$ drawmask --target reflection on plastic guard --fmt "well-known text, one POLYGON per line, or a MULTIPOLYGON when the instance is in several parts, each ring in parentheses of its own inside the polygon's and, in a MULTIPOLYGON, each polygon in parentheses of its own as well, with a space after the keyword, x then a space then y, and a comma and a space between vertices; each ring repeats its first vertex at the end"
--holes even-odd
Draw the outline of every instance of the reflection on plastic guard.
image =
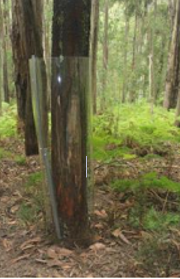
POLYGON ((58 83, 61 83, 62 79, 60 75, 58 75, 57 79, 58 83))

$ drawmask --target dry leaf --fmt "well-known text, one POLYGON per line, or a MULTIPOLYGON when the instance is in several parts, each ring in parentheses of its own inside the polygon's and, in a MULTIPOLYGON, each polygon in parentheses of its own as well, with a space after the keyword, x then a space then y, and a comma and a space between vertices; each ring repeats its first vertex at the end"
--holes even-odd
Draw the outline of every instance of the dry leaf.
POLYGON ((8 241, 6 238, 2 240, 2 244, 6 251, 9 251, 12 247, 12 243, 9 239, 8 241))
POLYGON ((35 246, 36 244, 37 243, 41 241, 41 238, 40 237, 36 237, 36 238, 31 239, 24 242, 20 247, 21 250, 25 250, 26 248, 24 247, 29 246, 29 244, 33 245, 33 242, 35 246))
POLYGON ((120 238, 124 243, 129 244, 130 244, 129 240, 124 236, 120 230, 121 229, 116 229, 116 230, 112 232, 112 235, 117 238, 120 238))
POLYGON ((96 210, 95 209, 94 214, 102 218, 107 218, 108 216, 105 210, 100 210, 102 211, 96 210))
POLYGON ((47 262, 46 260, 40 259, 39 260, 37 257, 36 262, 44 264, 48 263, 47 262))
POLYGON ((26 254, 21 256, 17 258, 16 258, 11 261, 12 263, 13 264, 19 261, 30 257, 31 254, 26 254))
POLYGON ((57 247, 56 250, 57 248, 56 252, 57 252, 59 256, 68 256, 72 255, 73 251, 68 249, 64 248, 57 247))
POLYGON ((21 250, 23 251, 34 247, 34 245, 33 244, 29 244, 29 245, 22 247, 21 250))
POLYGON ((0 198, 1 202, 2 202, 6 203, 10 198, 8 196, 4 196, 0 198))
POLYGON ((103 224, 99 223, 98 223, 93 226, 98 229, 103 229, 104 228, 103 224))
POLYGON ((94 243, 95 242, 99 242, 98 241, 102 240, 102 236, 98 235, 95 235, 93 238, 94 243))
POLYGON ((56 278, 61 278, 64 277, 60 274, 58 274, 60 273, 56 270, 53 271, 53 276, 51 277, 56 278))
POLYGON ((120 237, 121 233, 120 229, 117 229, 113 231, 112 234, 113 236, 117 238, 120 237))
POLYGON ((13 214, 19 209, 19 205, 15 205, 11 207, 10 212, 13 214))
POLYGON ((15 225, 17 223, 16 220, 14 220, 6 222, 9 224, 7 225, 15 225))
POLYGON ((86 278, 93 278, 94 276, 90 273, 89 272, 86 276, 86 278))
POLYGON ((60 261, 56 259, 52 260, 47 261, 47 265, 50 267, 56 267, 54 266, 62 267, 63 263, 60 261))
POLYGON ((49 258, 54 259, 58 259, 58 255, 54 249, 55 248, 51 247, 47 250, 47 254, 49 258))
POLYGON ((62 270, 63 269, 67 270, 72 268, 72 265, 67 264, 63 264, 62 266, 62 270))
POLYGON ((105 249, 106 247, 104 244, 100 243, 96 243, 92 245, 88 248, 94 251, 105 249))

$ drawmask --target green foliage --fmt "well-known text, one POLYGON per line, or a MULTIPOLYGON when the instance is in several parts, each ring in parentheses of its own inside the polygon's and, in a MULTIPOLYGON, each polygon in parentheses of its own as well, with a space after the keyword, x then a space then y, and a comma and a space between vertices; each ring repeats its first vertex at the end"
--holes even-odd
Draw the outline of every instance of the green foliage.
POLYGON ((19 165, 25 165, 26 163, 26 158, 24 156, 18 155, 16 157, 15 155, 14 161, 19 165))
POLYGON ((146 160, 154 159, 158 159, 162 158, 160 155, 156 154, 146 154, 148 155, 144 156, 144 158, 140 158, 146 160))
POLYGON ((40 207, 36 204, 35 203, 32 205, 28 204, 24 202, 23 202, 20 207, 17 213, 17 215, 21 220, 24 223, 31 223, 37 220, 38 213, 40 212, 40 207))
POLYGON ((117 141, 112 137, 105 136, 104 138, 99 136, 95 136, 94 134, 93 141, 93 158, 99 161, 109 162, 116 158, 120 158, 119 157, 129 160, 127 159, 132 159, 136 158, 136 155, 130 153, 133 151, 130 148, 126 147, 119 147, 118 145, 116 146, 117 141), (112 145, 110 144, 115 144, 115 147, 111 149, 112 148, 108 149, 108 145, 112 145))
POLYGON ((166 230, 171 226, 177 226, 180 221, 180 206, 178 206, 180 199, 180 183, 175 182, 171 180, 164 176, 158 177, 158 174, 154 173, 148 173, 144 175, 138 179, 133 180, 129 179, 123 180, 115 180, 111 183, 112 189, 125 193, 125 197, 133 197, 135 200, 134 206, 129 210, 128 220, 129 224, 135 228, 139 228, 141 227, 145 230, 157 231, 166 230), (157 205, 153 198, 149 198, 148 192, 153 190, 158 196, 158 192, 166 196, 168 192, 175 200, 177 205, 175 209, 168 208, 164 211, 162 203, 165 204, 166 198, 159 198, 163 201, 158 201, 161 205, 157 205))
POLYGON ((152 277, 158 277, 156 278, 163 277, 170 277, 171 271, 178 270, 179 268, 179 250, 176 243, 176 240, 174 244, 168 232, 161 231, 161 233, 150 235, 144 236, 142 242, 139 246, 135 256, 136 259, 139 264, 139 268, 144 270, 145 274, 149 274, 145 276, 152 277), (168 254, 169 252, 170 257, 166 255, 168 250, 168 254))
POLYGON ((0 160, 6 158, 13 156, 12 155, 11 153, 7 151, 2 148, 0 148, 0 160))
POLYGON ((27 189, 36 188, 36 186, 41 183, 42 183, 43 179, 43 173, 41 172, 37 172, 30 174, 26 182, 25 186, 27 189))
POLYGON ((153 116, 150 112, 150 106, 144 102, 141 102, 136 104, 127 104, 114 107, 114 109, 103 114, 94 117, 94 137, 98 137, 102 138, 108 142, 112 142, 117 143, 130 148, 142 147, 147 147, 149 148, 154 147, 156 148, 161 147, 162 143, 171 142, 180 142, 180 130, 176 127, 174 127, 174 111, 167 112, 163 108, 159 107, 155 107, 153 116))
POLYGON ((43 199, 44 197, 42 191, 42 185, 44 178, 43 172, 37 172, 30 174, 25 184, 25 190, 26 194, 30 195, 36 204, 37 204, 42 207, 43 207, 43 199))
POLYGON ((3 103, 2 110, 2 114, 0 117, 0 138, 15 137, 16 135, 16 106, 14 105, 10 105, 6 103, 3 103))
POLYGON ((111 185, 113 189, 123 192, 122 191, 130 190, 134 192, 138 190, 157 189, 159 188, 162 189, 174 192, 180 193, 180 183, 172 181, 165 176, 161 176, 159 177, 156 172, 152 172, 144 175, 138 179, 132 179, 116 180, 112 181, 111 185))
POLYGON ((169 212, 163 213, 154 209, 152 206, 144 215, 142 221, 143 228, 147 230, 157 230, 161 231, 162 230, 166 230, 168 226, 178 225, 180 221, 180 216, 179 212, 177 213, 169 212))
POLYGON ((43 211, 43 202, 42 185, 41 185, 43 182, 43 173, 41 172, 36 172, 29 175, 25 184, 24 187, 25 194, 28 196, 28 202, 23 202, 18 212, 18 215, 21 220, 26 223, 30 223, 38 219, 38 213, 42 211, 43 211))

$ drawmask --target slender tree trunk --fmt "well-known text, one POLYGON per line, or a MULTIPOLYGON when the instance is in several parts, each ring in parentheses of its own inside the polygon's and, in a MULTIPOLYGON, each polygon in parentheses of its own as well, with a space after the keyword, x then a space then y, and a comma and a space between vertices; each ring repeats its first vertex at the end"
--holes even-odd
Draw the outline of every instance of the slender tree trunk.
POLYGON ((7 2, 4 0, 3 1, 3 14, 2 21, 3 27, 2 32, 3 40, 3 81, 4 97, 4 101, 8 103, 9 103, 9 90, 8 77, 8 73, 7 56, 7 49, 8 31, 7 21, 8 17, 7 2))
POLYGON ((123 81, 122 98, 122 103, 125 103, 126 99, 127 89, 127 59, 128 49, 128 45, 129 29, 129 20, 127 16, 126 15, 125 31, 125 42, 124 53, 124 57, 123 74, 123 81))
POLYGON ((151 53, 149 56, 149 97, 151 105, 151 112, 153 115, 154 101, 154 69, 153 56, 151 53))
POLYGON ((175 122, 175 126, 179 127, 180 129, 180 118, 179 120, 180 114, 180 84, 179 82, 178 94, 177 105, 176 109, 175 122))
POLYGON ((163 90, 164 85, 165 81, 164 69, 165 61, 165 56, 167 49, 167 44, 169 43, 165 43, 166 39, 166 36, 163 35, 162 37, 161 44, 161 53, 159 61, 158 70, 160 80, 158 85, 157 83, 156 98, 155 96, 156 100, 158 100, 163 90))
POLYGON ((166 84, 165 90, 164 103, 163 105, 165 109, 175 108, 176 107, 178 91, 177 88, 178 88, 177 84, 178 80, 179 58, 180 56, 178 51, 180 42, 179 43, 180 23, 180 1, 176 1, 176 13, 174 19, 172 38, 170 47, 168 63, 167 67, 166 84))
POLYGON ((101 109, 104 110, 105 106, 105 101, 106 95, 105 97, 106 83, 107 76, 108 64, 108 30, 109 12, 109 0, 105 0, 105 9, 104 26, 104 31, 103 48, 103 72, 102 89, 102 96, 101 105, 101 109))
POLYGON ((156 26, 157 7, 157 3, 156 0, 154 0, 154 10, 153 14, 154 18, 154 24, 153 26, 150 26, 149 29, 149 66, 149 98, 151 106, 151 113, 153 113, 153 109, 156 98, 156 89, 155 72, 155 60, 154 43, 154 38, 155 28, 154 26, 155 24, 156 26))
POLYGON ((136 53, 137 41, 137 37, 138 21, 138 17, 137 12, 136 10, 135 19, 134 31, 133 42, 133 46, 132 63, 132 67, 131 65, 132 71, 132 87, 130 92, 129 99, 130 103, 134 102, 136 97, 135 94, 135 79, 134 74, 135 76, 136 62, 136 53))
POLYGON ((87 198, 86 194, 87 188, 86 167, 88 127, 88 109, 89 105, 88 100, 89 56, 90 18, 91 4, 91 0, 62 1, 54 0, 53 37, 52 53, 54 62, 52 68, 52 162, 52 167, 54 183, 57 191, 58 209, 60 218, 70 239, 77 243, 84 244, 89 237, 88 232, 88 219, 87 198), (64 57, 59 61, 59 57, 64 57))
POLYGON ((169 8, 168 11, 169 9, 169 13, 171 21, 171 31, 173 31, 174 20, 176 9, 176 2, 174 2, 178 0, 169 0, 168 4, 169 8))
POLYGON ((97 57, 98 39, 98 35, 99 17, 99 0, 96 0, 92 1, 92 18, 91 37, 91 88, 93 99, 93 113, 96 114, 97 108, 96 102, 97 98, 97 57))

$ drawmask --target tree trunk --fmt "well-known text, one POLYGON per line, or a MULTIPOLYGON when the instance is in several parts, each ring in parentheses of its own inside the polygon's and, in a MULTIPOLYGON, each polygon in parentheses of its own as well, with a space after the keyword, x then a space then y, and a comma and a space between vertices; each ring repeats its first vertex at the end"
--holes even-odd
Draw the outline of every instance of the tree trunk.
POLYGON ((122 103, 125 103, 126 99, 127 89, 127 59, 128 49, 128 45, 129 29, 129 20, 128 16, 126 16, 125 31, 125 39, 124 56, 123 73, 123 81, 122 98, 122 103))
POLYGON ((180 118, 179 120, 180 114, 180 85, 179 87, 178 94, 177 105, 176 109, 175 122, 175 126, 179 127, 180 129, 180 118))
POLYGON ((3 45, 3 83, 4 97, 4 101, 8 103, 9 103, 9 92, 8 75, 7 57, 7 48, 8 28, 7 24, 8 14, 7 6, 5 1, 3 0, 3 14, 2 21, 3 29, 2 27, 3 45))
POLYGON ((84 244, 89 237, 88 228, 88 215, 86 191, 87 191, 86 166, 87 147, 88 127, 88 109, 89 105, 88 100, 89 56, 90 18, 91 0, 62 1, 54 0, 53 34, 52 57, 53 55, 52 80, 52 143, 52 168, 54 181, 57 192, 58 210, 61 221, 64 225, 68 238, 80 244, 84 244))
POLYGON ((26 67, 26 63, 27 65, 25 49, 22 45, 23 36, 22 31, 22 10, 20 6, 20 1, 16 0, 12 1, 12 11, 13 9, 12 18, 13 23, 12 26, 12 48, 13 52, 14 72, 15 86, 16 92, 17 106, 18 118, 17 125, 17 129, 19 133, 23 132, 25 128, 25 117, 26 97, 27 85, 26 72, 25 70, 27 66, 26 67))
MULTIPOLYGON (((42 37, 42 4, 41 0, 13 0, 13 33, 12 37, 13 51, 13 56, 15 65, 16 85, 17 95, 18 113, 19 117, 25 125, 25 150, 27 156, 38 154, 38 146, 34 120, 32 108, 32 102, 30 82, 29 64, 28 61, 33 54, 39 58, 43 58, 42 37)), ((44 96, 46 99, 46 71, 43 69, 45 86, 44 89, 44 96)), ((46 117, 45 124, 47 126, 47 115, 46 117)), ((42 62, 45 68, 43 60, 42 62)))
POLYGON ((96 0, 92 1, 92 18, 91 37, 91 88, 93 99, 93 113, 96 114, 97 108, 96 104, 97 94, 97 57, 98 39, 98 34, 99 16, 99 0, 96 0))
POLYGON ((50 0, 46 0, 44 1, 43 2, 43 8, 44 6, 43 13, 43 17, 44 21, 43 28, 43 37, 44 53, 44 57, 46 65, 47 79, 47 95, 48 109, 50 108, 51 88, 51 36, 52 22, 51 13, 52 7, 52 3, 50 0))
POLYGON ((104 31, 103 48, 103 71, 102 88, 102 96, 101 105, 101 109, 104 110, 105 106, 105 98, 106 82, 108 66, 108 30, 109 12, 109 0, 105 0, 105 7, 104 24, 104 31))
POLYGON ((136 10, 135 18, 134 31, 133 42, 133 46, 132 63, 132 87, 130 91, 129 98, 130 103, 133 103, 134 102, 136 97, 135 94, 135 78, 136 61, 136 54, 137 38, 138 21, 138 17, 137 12, 136 10))
POLYGON ((3 73, 2 70, 3 66, 2 55, 3 37, 3 33, 2 28, 3 30, 2 17, 3 19, 2 10, 2 4, 1 0, 0 1, 0 114, 1 116, 2 108, 2 99, 3 85, 2 87, 3 81, 3 75, 2 77, 3 73))
POLYGON ((165 90, 164 103, 163 105, 165 109, 175 108, 177 103, 178 87, 178 81, 179 61, 180 56, 179 53, 179 47, 180 41, 179 43, 180 35, 179 37, 180 29, 180 1, 177 1, 176 6, 176 13, 174 19, 172 38, 170 47, 168 63, 167 67, 166 84, 165 90))

